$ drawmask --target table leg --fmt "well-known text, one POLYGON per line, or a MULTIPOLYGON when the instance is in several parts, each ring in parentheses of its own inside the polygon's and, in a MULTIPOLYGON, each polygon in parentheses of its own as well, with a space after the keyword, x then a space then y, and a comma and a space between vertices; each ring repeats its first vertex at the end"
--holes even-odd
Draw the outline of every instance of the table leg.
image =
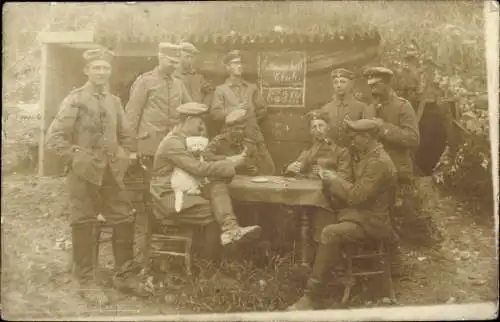
POLYGON ((306 210, 301 210, 300 215, 300 243, 301 247, 300 262, 301 265, 307 267, 309 266, 308 259, 308 232, 310 228, 309 221, 306 210))

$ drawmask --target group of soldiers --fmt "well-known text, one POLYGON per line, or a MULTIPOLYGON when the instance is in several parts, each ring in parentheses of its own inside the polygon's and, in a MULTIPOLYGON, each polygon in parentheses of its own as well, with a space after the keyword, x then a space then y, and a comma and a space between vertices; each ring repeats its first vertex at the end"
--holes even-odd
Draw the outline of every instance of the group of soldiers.
MULTIPOLYGON (((235 174, 256 175, 277 174, 258 123, 267 115, 266 105, 256 85, 243 79, 241 53, 234 49, 223 58, 228 77, 209 97, 203 77, 191 68, 198 51, 192 44, 160 43, 157 67, 139 76, 131 87, 129 100, 124 108, 119 98, 109 92, 109 80, 112 69, 113 54, 104 48, 84 52, 87 84, 69 93, 49 129, 46 144, 60 156, 68 166, 68 190, 70 199, 74 273, 80 295, 92 302, 109 300, 94 276, 95 265, 92 251, 97 243, 96 227, 99 213, 113 228, 112 244, 116 271, 114 282, 117 289, 144 295, 138 273, 141 268, 134 260, 134 212, 124 180, 130 168, 140 160, 149 171, 150 189, 157 219, 170 218, 182 224, 203 226, 205 256, 216 260, 218 244, 229 248, 258 239, 263 229, 257 225, 243 227, 239 224, 228 190, 228 184, 235 174), (175 198, 170 179, 176 166, 196 178, 207 178, 199 195, 186 195, 180 214, 174 210, 175 198), (186 137, 207 135, 207 119, 224 121, 223 130, 211 139, 201 159, 196 157, 186 148, 186 137)), ((318 247, 313 270, 304 295, 291 309, 309 309, 318 307, 321 289, 331 264, 340 260, 339 248, 342 244, 370 238, 389 238, 392 233, 389 211, 399 186, 411 185, 413 177, 412 152, 419 143, 419 133, 414 110, 408 101, 397 96, 391 86, 392 70, 377 66, 363 72, 372 91, 375 103, 367 105, 356 99, 353 92, 354 73, 346 69, 332 70, 333 100, 320 109, 309 113, 312 145, 285 169, 283 174, 302 175, 323 181, 326 194, 335 211, 318 210, 315 216, 315 235, 318 247)))

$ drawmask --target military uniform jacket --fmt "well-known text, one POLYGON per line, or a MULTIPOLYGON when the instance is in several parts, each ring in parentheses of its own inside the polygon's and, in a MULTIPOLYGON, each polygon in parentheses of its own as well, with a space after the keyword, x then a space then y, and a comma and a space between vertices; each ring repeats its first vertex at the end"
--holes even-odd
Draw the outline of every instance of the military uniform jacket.
POLYGON ((259 165, 256 158, 257 148, 255 143, 250 139, 244 139, 240 144, 232 142, 229 132, 223 132, 212 139, 209 143, 205 151, 204 156, 207 160, 215 161, 220 160, 224 160, 226 157, 236 155, 242 153, 245 147, 247 148, 247 157, 244 164, 236 168, 237 174, 248 175, 254 174, 247 171, 249 166, 255 166, 257 169, 257 173, 260 173, 259 165))
POLYGON ((210 113, 214 120, 221 121, 231 112, 237 108, 240 103, 245 103, 248 115, 248 126, 247 124, 248 137, 254 140, 258 143, 264 143, 264 138, 257 122, 267 114, 267 107, 264 100, 258 90, 257 86, 244 80, 237 84, 233 84, 230 79, 227 79, 224 84, 217 86, 215 90, 210 113))
POLYGON ((334 144, 330 145, 323 143, 315 143, 311 148, 302 152, 296 161, 304 165, 300 172, 312 177, 312 167, 317 163, 318 159, 323 158, 327 159, 326 170, 331 170, 337 172, 340 177, 350 182, 353 176, 352 171, 351 155, 347 149, 334 144))
POLYGON ((333 196, 336 196, 346 201, 348 208, 341 210, 338 218, 340 222, 345 221, 355 222, 365 229, 366 232, 375 238, 386 238, 390 236, 391 232, 390 209, 394 202, 394 197, 396 186, 396 171, 393 163, 388 155, 379 143, 375 148, 360 157, 360 161, 354 164, 354 183, 350 183, 340 177, 336 177, 332 180, 326 183, 327 188, 333 196))
POLYGON ((337 98, 335 98, 330 102, 323 106, 320 110, 328 115, 330 127, 331 127, 331 137, 337 144, 344 147, 348 147, 350 143, 344 123, 344 119, 348 116, 353 121, 361 119, 365 119, 374 117, 375 113, 372 106, 367 105, 353 97, 348 97, 342 101, 337 98))
POLYGON ((133 132, 139 137, 149 134, 149 137, 138 142, 138 149, 139 153, 150 156, 154 156, 157 148, 161 141, 174 126, 178 124, 179 118, 176 108, 182 104, 192 101, 192 100, 185 87, 182 80, 173 75, 167 76, 162 74, 158 66, 155 69, 139 76, 132 86, 130 93, 130 98, 125 109, 125 114, 128 121, 133 132))
POLYGON ((415 112, 410 103, 406 100, 400 97, 393 91, 387 101, 379 104, 375 105, 375 110, 376 116, 384 121, 384 123, 380 131, 380 135, 379 139, 394 163, 398 172, 399 179, 404 181, 413 178, 413 164, 411 155, 412 151, 418 148, 420 139, 418 123, 416 117, 415 112))
POLYGON ((88 83, 83 87, 73 90, 63 101, 56 117, 48 130, 47 143, 48 148, 53 150, 64 159, 66 163, 70 165, 71 171, 80 177, 96 185, 101 185, 107 165, 109 166, 117 182, 121 185, 129 163, 129 154, 135 151, 135 146, 130 131, 124 118, 122 105, 119 98, 107 92, 96 93, 92 85, 88 83))
MULTIPOLYGON (((174 130, 165 137, 160 144, 154 158, 151 185, 151 192, 154 199, 163 199, 163 205, 167 204, 165 211, 170 212, 174 212, 174 193, 171 187, 171 176, 175 166, 197 178, 203 178, 229 180, 233 178, 235 174, 234 164, 230 161, 209 161, 201 162, 188 151, 186 145, 186 136, 178 130, 174 130)), ((185 195, 183 209, 202 204, 206 204, 208 200, 202 196, 189 195, 185 195)))

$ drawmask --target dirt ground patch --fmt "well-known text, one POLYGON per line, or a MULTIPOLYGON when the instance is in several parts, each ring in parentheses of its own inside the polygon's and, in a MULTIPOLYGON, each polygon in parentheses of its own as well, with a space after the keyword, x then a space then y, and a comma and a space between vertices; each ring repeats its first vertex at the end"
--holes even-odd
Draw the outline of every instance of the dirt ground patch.
MULTIPOLYGON (((108 290, 114 301, 110 307, 90 310, 72 291, 73 286, 68 270, 70 246, 64 243, 70 240, 70 233, 67 221, 66 197, 63 178, 43 178, 20 174, 3 177, 2 185, 2 315, 9 319, 77 315, 131 315, 180 313, 179 308, 170 307, 155 300, 141 300, 108 290)), ((444 239, 440 248, 415 251, 405 250, 404 261, 408 274, 396 283, 396 291, 400 304, 405 305, 448 303, 466 303, 497 300, 498 266, 494 227, 476 224, 468 212, 449 197, 441 197, 435 215, 436 221, 443 231, 444 239)), ((101 265, 107 267, 112 261, 110 249, 103 248, 102 252, 101 265)))

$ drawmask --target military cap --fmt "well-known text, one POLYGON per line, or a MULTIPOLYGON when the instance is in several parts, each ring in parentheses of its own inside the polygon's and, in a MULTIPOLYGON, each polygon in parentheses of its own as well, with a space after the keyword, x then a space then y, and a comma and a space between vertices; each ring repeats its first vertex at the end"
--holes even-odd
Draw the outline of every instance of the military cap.
POLYGON ((207 105, 195 102, 190 102, 183 104, 176 108, 176 110, 180 115, 191 116, 200 116, 207 112, 209 110, 208 109, 207 105))
POLYGON ((199 52, 199 51, 193 44, 186 42, 182 42, 180 45, 181 51, 187 53, 194 55, 198 54, 199 52))
POLYGON ((369 85, 377 83, 381 81, 386 82, 388 82, 391 78, 393 76, 393 72, 389 69, 384 67, 373 67, 366 69, 363 73, 364 76, 367 77, 369 85))
POLYGON ((160 43, 159 46, 159 55, 163 56, 167 58, 171 61, 174 62, 178 62, 180 61, 181 47, 178 45, 171 43, 160 43))
POLYGON ((232 125, 243 124, 247 119, 247 114, 245 110, 243 109, 235 109, 235 110, 231 112, 227 115, 225 119, 225 123, 230 126, 232 125))
POLYGON ((311 122, 315 120, 322 120, 328 123, 328 115, 325 113, 321 111, 317 110, 314 110, 310 112, 305 115, 309 118, 310 123, 311 122))
POLYGON ((334 78, 339 78, 354 79, 355 75, 353 72, 347 69, 341 68, 337 68, 339 69, 334 69, 331 73, 331 77, 334 78))
POLYGON ((110 51, 104 48, 99 48, 95 49, 91 49, 86 51, 82 55, 87 64, 96 61, 100 60, 105 61, 111 64, 112 60, 113 60, 114 54, 110 51))
POLYGON ((379 127, 377 123, 373 120, 369 119, 361 119, 359 120, 354 121, 346 120, 344 121, 347 127, 347 129, 353 132, 361 133, 366 132, 374 133, 378 131, 379 127))
POLYGON ((231 62, 236 61, 240 61, 241 59, 241 54, 240 50, 233 50, 226 54, 226 55, 223 60, 224 64, 228 64, 231 62))

